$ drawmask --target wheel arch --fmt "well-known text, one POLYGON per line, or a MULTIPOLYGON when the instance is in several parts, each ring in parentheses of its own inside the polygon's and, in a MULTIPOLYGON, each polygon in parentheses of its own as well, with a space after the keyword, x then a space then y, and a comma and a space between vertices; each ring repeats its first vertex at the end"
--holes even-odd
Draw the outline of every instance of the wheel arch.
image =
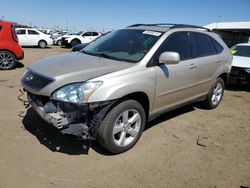
POLYGON ((43 41, 46 43, 47 46, 48 42, 44 39, 40 39, 38 42, 38 46, 40 42, 43 41))
POLYGON ((222 78, 224 82, 225 85, 227 83, 228 73, 223 73, 221 74, 216 78, 222 78))
POLYGON ((6 51, 10 53, 15 57, 15 61, 17 61, 17 57, 15 53, 13 51, 6 49, 0 49, 0 53, 2 51, 6 51))
POLYGON ((142 92, 135 92, 128 94, 122 97, 117 100, 117 103, 120 103, 127 100, 134 100, 140 103, 144 109, 146 115, 146 119, 148 119, 149 115, 150 104, 148 95, 146 93, 142 92))

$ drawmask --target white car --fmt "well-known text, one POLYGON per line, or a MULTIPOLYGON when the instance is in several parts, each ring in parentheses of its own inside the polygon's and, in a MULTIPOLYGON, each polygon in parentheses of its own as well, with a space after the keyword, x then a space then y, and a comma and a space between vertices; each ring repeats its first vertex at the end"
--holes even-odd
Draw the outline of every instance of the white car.
POLYGON ((54 45, 58 45, 61 46, 62 44, 62 37, 70 37, 70 35, 80 35, 81 33, 82 32, 78 33, 64 33, 66 34, 59 36, 61 35, 55 36, 57 37, 52 37, 53 39, 53 43, 54 45))
POLYGON ((88 43, 90 42, 101 35, 101 33, 97 32, 86 32, 80 35, 70 35, 62 37, 62 45, 67 47, 71 47, 78 44, 84 43, 88 43))
POLYGON ((18 37, 19 41, 19 44, 22 46, 38 46, 41 48, 45 48, 49 45, 51 45, 53 44, 53 40, 52 40, 50 35, 44 34, 43 32, 36 30, 38 29, 28 28, 16 28, 16 33, 18 37))
POLYGON ((231 83, 239 85, 246 85, 250 86, 250 43, 242 43, 236 45, 231 48, 231 51, 233 55, 232 69, 229 75, 228 81, 229 85, 231 83))

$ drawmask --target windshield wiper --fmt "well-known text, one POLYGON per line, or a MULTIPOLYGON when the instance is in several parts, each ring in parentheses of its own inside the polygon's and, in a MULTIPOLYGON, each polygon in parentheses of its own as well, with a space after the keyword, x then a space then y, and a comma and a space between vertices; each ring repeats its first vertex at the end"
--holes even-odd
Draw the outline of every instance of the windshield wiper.
POLYGON ((96 56, 105 58, 110 59, 122 61, 127 61, 125 59, 117 57, 115 57, 103 52, 97 53, 88 52, 84 50, 81 50, 81 52, 86 54, 96 56))

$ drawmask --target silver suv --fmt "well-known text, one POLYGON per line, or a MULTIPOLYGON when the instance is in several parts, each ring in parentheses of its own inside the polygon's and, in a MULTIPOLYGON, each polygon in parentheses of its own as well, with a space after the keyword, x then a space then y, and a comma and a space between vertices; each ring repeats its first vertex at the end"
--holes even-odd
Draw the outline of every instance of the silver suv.
POLYGON ((211 109, 217 107, 222 100, 224 89, 224 83, 231 68, 232 56, 228 48, 218 35, 204 28, 190 25, 170 24, 136 24, 120 30, 115 31, 104 36, 89 45, 81 51, 42 59, 30 65, 21 82, 35 111, 46 121, 64 134, 74 136, 86 140, 97 140, 108 151, 115 154, 127 151, 134 146, 142 134, 146 122, 165 112, 193 102, 201 101, 205 107, 211 109))

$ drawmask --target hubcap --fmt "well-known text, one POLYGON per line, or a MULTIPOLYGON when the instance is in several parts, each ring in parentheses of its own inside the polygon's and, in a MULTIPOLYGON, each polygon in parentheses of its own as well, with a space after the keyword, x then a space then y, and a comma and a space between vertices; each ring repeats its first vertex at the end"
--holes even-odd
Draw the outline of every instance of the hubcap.
POLYGON ((46 47, 46 43, 44 42, 40 42, 40 46, 41 48, 45 48, 46 47))
POLYGON ((212 101, 213 105, 217 105, 220 101, 222 96, 223 88, 222 83, 218 82, 214 88, 212 97, 212 101))
POLYGON ((120 114, 115 123, 113 130, 113 139, 116 145, 124 147, 132 143, 137 137, 139 133, 141 125, 141 116, 139 112, 137 110, 133 109, 129 109, 120 114))
POLYGON ((8 68, 8 67, 12 66, 12 65, 14 62, 14 60, 12 56, 6 53, 0 53, 0 67, 4 68, 8 68))

